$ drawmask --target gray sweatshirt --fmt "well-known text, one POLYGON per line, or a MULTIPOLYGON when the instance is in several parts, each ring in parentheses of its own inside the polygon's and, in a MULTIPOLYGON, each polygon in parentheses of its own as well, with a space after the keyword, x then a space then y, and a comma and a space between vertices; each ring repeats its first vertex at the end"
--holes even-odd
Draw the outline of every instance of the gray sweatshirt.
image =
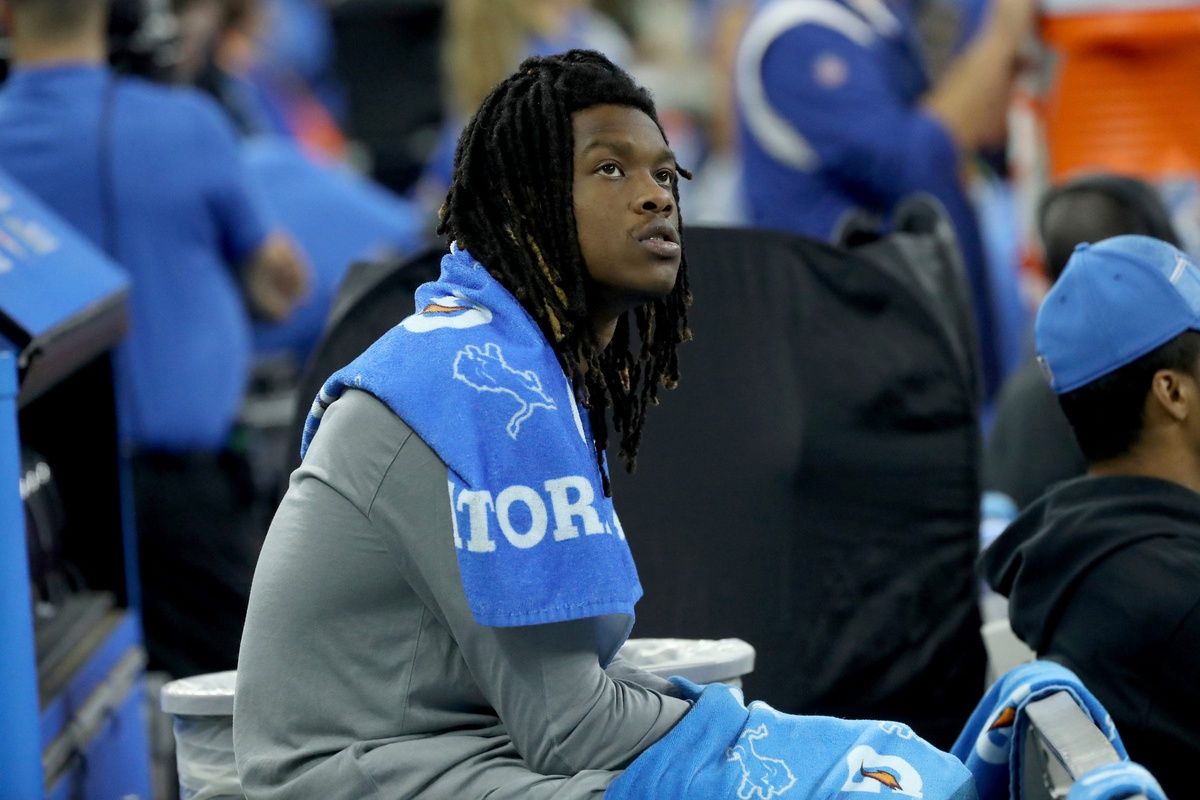
POLYGON ((602 670, 600 655, 614 651, 624 630, 624 618, 602 617, 520 628, 485 628, 472 620, 459 577, 447 490, 447 469, 438 456, 378 399, 351 390, 330 407, 275 516, 257 567, 239 656, 233 737, 239 772, 247 798, 490 798, 597 798, 624 767, 672 728, 689 706, 671 695, 671 685, 618 659, 602 670))

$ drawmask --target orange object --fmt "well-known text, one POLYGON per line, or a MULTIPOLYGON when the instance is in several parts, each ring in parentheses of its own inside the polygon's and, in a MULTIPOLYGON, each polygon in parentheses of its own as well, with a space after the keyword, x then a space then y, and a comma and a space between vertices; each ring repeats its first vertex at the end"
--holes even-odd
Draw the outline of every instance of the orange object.
POLYGON ((1152 180, 1179 174, 1200 175, 1200 2, 1194 7, 1148 10, 1099 11, 1045 17, 1042 28, 1043 37, 1057 60, 1055 76, 1041 104, 1049 176, 1052 182, 1079 172, 1103 170, 1133 175, 1152 180))

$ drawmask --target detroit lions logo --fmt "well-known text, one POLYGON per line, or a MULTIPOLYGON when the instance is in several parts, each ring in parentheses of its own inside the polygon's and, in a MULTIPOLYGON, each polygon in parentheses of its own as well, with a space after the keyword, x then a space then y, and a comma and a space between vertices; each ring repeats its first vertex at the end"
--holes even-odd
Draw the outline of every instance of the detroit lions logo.
POLYGON ((453 377, 480 392, 506 393, 519 403, 519 408, 506 424, 506 431, 511 438, 516 440, 523 423, 531 417, 535 409, 542 408, 551 411, 558 410, 555 402, 543 389, 539 377, 533 370, 521 371, 511 367, 506 363, 499 345, 490 342, 482 348, 476 345, 468 345, 456 355, 453 366, 453 377))
POLYGON ((765 739, 770 734, 764 722, 751 730, 743 731, 737 742, 727 750, 727 760, 737 761, 742 772, 742 779, 738 788, 738 800, 750 800, 756 797, 760 800, 768 800, 789 791, 796 782, 796 778, 786 763, 781 760, 760 755, 756 750, 755 742, 765 739))
POLYGON ((888 794, 919 798, 923 797, 923 780, 920 774, 909 762, 897 756, 880 754, 868 745, 861 745, 852 749, 845 758, 849 776, 841 791, 863 793, 881 793, 886 787, 888 794))
POLYGON ((411 332, 423 333, 439 329, 464 329, 487 324, 492 320, 492 312, 485 307, 470 302, 462 297, 448 295, 435 298, 424 306, 420 311, 404 319, 399 325, 411 332))

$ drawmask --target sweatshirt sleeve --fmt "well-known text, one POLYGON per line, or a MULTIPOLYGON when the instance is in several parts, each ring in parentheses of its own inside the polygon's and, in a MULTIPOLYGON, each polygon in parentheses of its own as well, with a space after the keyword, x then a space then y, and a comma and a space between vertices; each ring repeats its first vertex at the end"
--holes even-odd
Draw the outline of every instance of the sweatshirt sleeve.
POLYGON ((572 775, 589 769, 620 770, 667 733, 689 708, 685 701, 664 695, 624 678, 615 678, 600 668, 596 651, 594 620, 583 620, 517 628, 486 628, 470 623, 460 644, 485 696, 491 700, 519 752, 533 772, 572 775))

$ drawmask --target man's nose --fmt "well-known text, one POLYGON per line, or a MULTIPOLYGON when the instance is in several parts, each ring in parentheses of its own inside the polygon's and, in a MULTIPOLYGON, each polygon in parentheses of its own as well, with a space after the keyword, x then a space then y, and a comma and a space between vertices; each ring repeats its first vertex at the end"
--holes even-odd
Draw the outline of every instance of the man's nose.
POLYGON ((637 209, 642 212, 661 214, 670 214, 674 209, 674 198, 671 188, 663 185, 651 175, 644 178, 636 202, 637 209))

